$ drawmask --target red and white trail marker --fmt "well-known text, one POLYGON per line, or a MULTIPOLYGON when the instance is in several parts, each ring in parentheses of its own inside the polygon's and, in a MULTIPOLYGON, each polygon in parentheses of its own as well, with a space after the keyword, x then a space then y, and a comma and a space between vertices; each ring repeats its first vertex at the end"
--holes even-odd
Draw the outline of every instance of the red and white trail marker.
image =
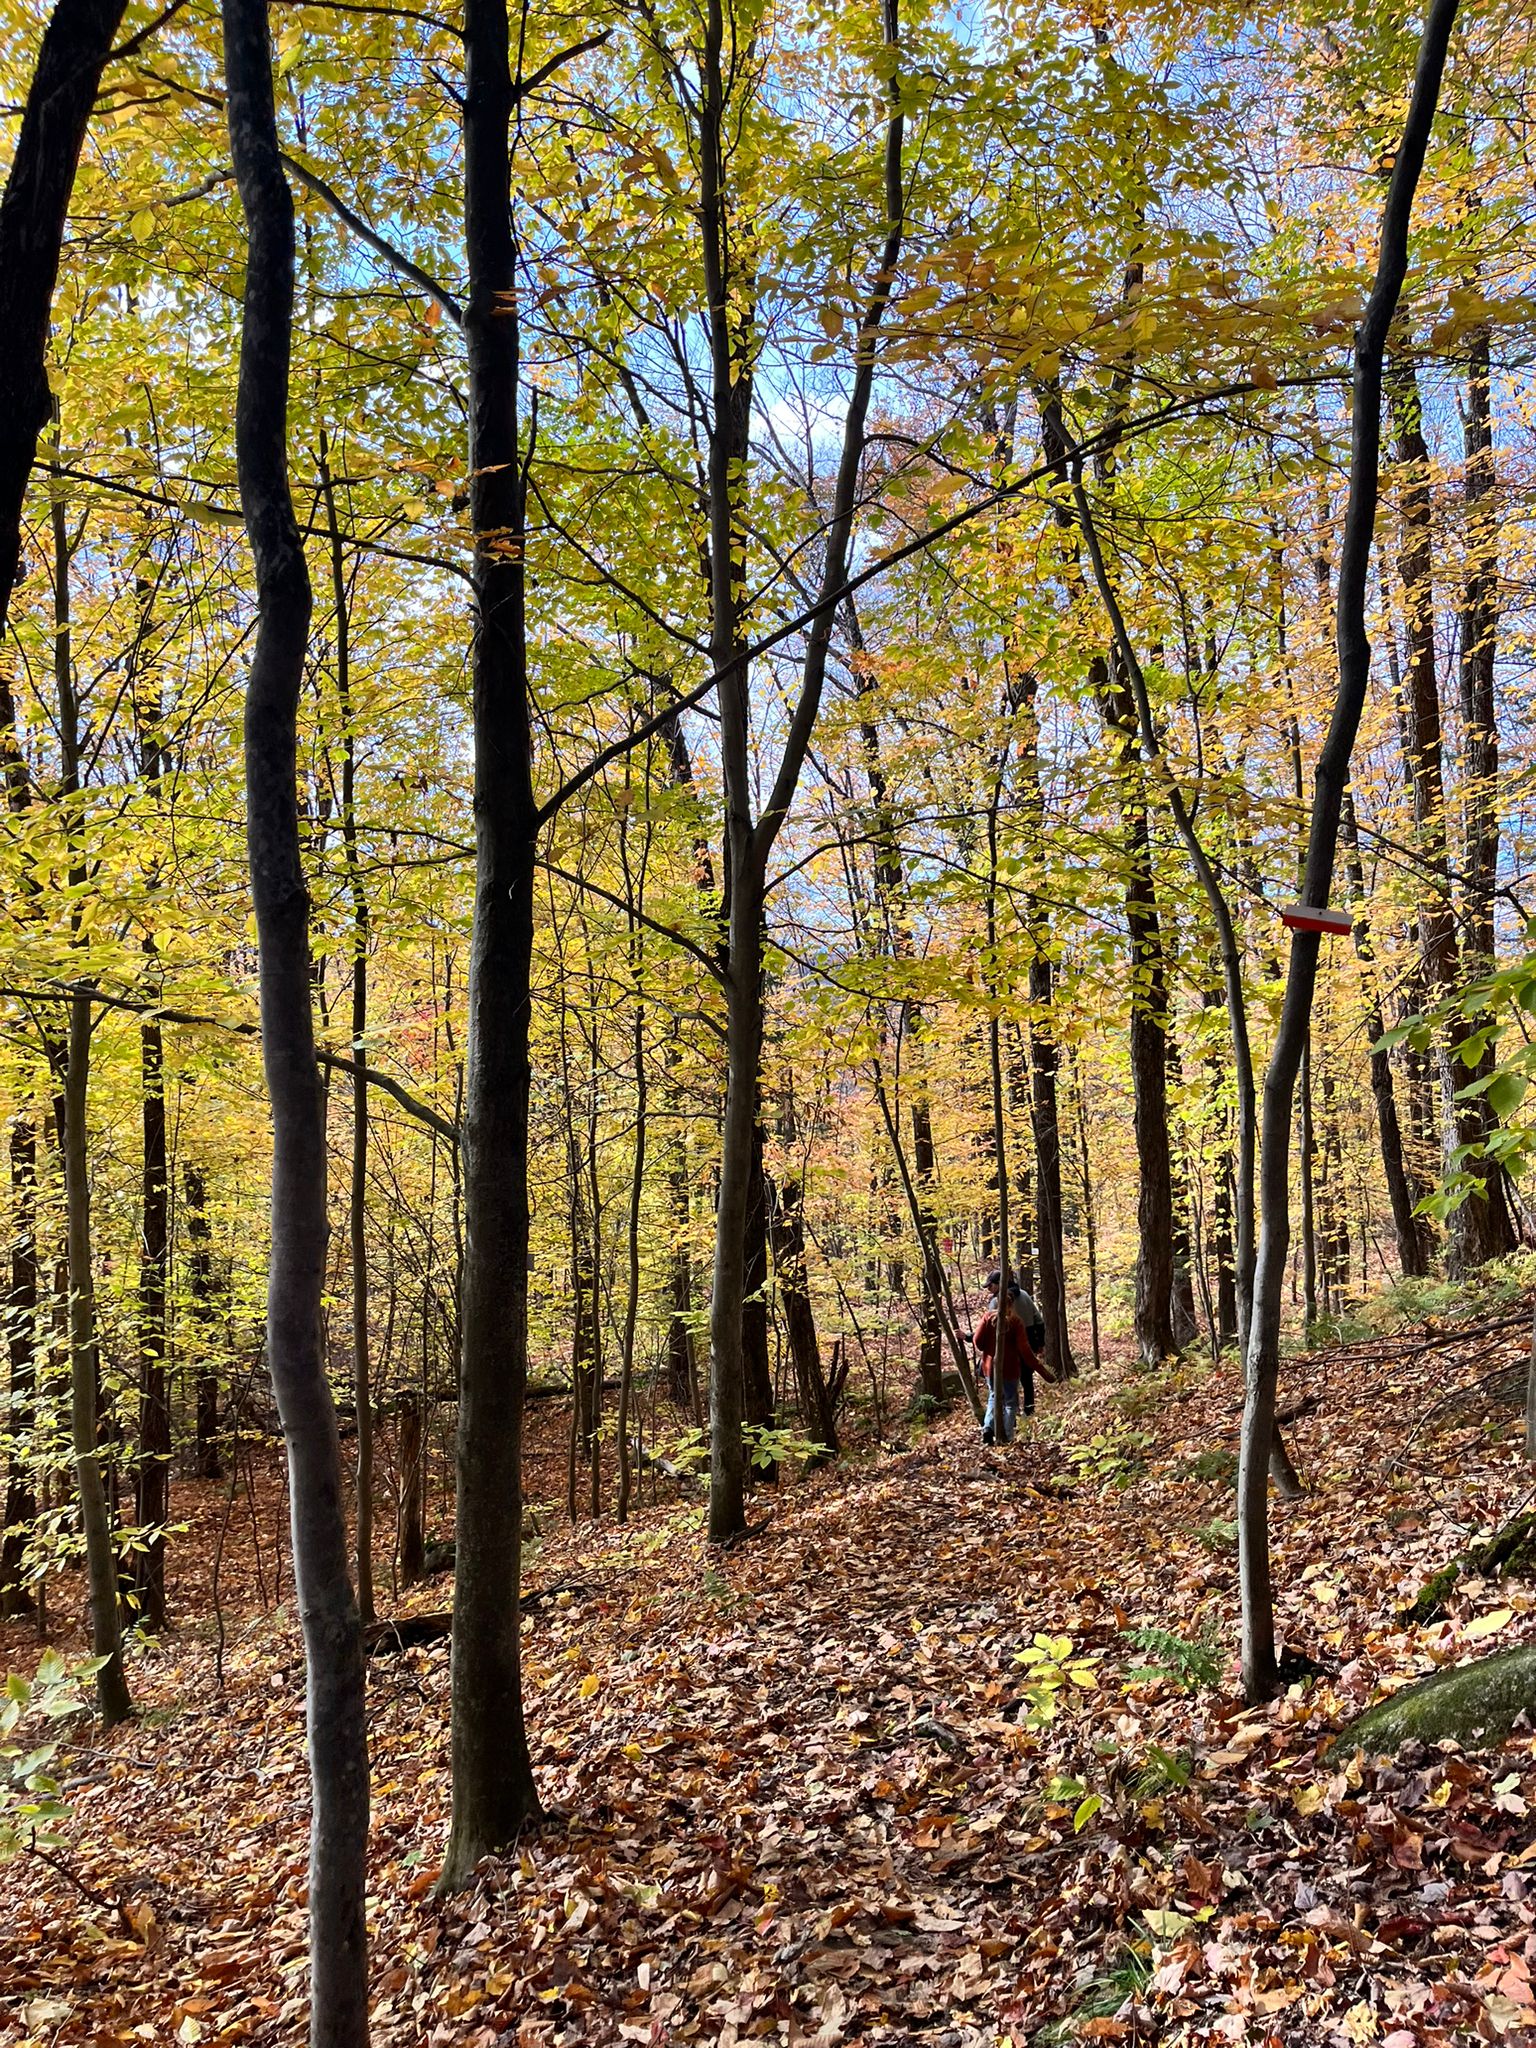
POLYGON ((1352 930, 1352 914, 1348 910, 1306 905, 1295 905, 1281 911, 1282 923, 1291 930, 1346 935, 1352 930))

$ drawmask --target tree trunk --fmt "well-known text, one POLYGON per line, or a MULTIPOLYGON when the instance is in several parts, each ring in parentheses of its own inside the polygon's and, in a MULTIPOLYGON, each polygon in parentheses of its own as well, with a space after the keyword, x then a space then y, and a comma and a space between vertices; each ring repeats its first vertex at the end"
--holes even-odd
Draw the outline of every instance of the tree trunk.
POLYGON ((1130 1056, 1134 1095, 1134 1124, 1139 1173, 1137 1216, 1138 1244, 1135 1285, 1135 1340, 1142 1363, 1155 1366, 1175 1351, 1171 1311, 1173 1279, 1173 1206, 1166 1081, 1166 1032, 1167 1000, 1161 933, 1152 874, 1150 837, 1139 763, 1126 759, 1122 817, 1127 861, 1126 904, 1131 950, 1130 1056))
MULTIPOLYGON (((726 819, 727 1073, 712 1303, 710 1541, 730 1542, 745 1529, 742 1417, 745 1394, 742 1327, 763 1024, 763 940, 767 861, 792 804, 819 711, 835 614, 842 595, 852 540, 880 323, 890 299, 901 254, 904 198, 897 0, 883 0, 882 29, 889 62, 883 179, 887 226, 879 261, 861 308, 851 386, 827 521, 817 602, 807 625, 799 691, 786 724, 773 783, 756 821, 749 749, 750 693, 742 611, 748 538, 743 506, 750 453, 751 313, 742 301, 751 279, 734 271, 723 185, 729 156, 722 0, 707 0, 697 96, 703 262, 710 361, 711 416, 708 443, 708 488, 711 662, 715 674, 726 819)), ((745 74, 742 50, 732 50, 732 78, 745 74)))
POLYGON ((1370 1047, 1371 1085, 1376 1108, 1379 1143, 1401 1272, 1406 1277, 1424 1277, 1430 1269, 1428 1234, 1422 1220, 1414 1214, 1415 1198, 1407 1171, 1389 1053, 1380 1043, 1385 1030, 1375 966, 1374 948, 1365 907, 1365 883, 1352 790, 1345 793, 1341 817, 1341 839, 1345 854, 1346 874, 1354 900, 1353 937, 1366 989, 1367 1009, 1365 1028, 1370 1047))
POLYGON ((321 1307, 326 1265, 326 1156, 322 1090, 311 1011, 308 892, 302 865, 297 790, 297 712, 304 679, 311 605, 309 577, 289 490, 286 431, 294 282, 293 209, 278 153, 267 0, 223 0, 228 129, 248 239, 235 438, 241 503, 255 567, 258 609, 245 712, 247 840, 257 929, 263 1062, 273 1121, 272 1224, 267 1307, 268 1366, 288 1449, 294 1574, 308 1666, 306 1720, 313 1799, 308 1890, 310 1926, 310 2038, 314 2048, 363 2048, 369 2034, 365 1901, 369 1790, 361 1629, 348 1567, 348 1538, 339 1436, 321 1348, 321 1307))
POLYGON ((534 885, 539 823, 533 788, 527 667, 524 556, 526 477, 520 434, 519 276, 509 180, 515 90, 509 68, 509 23, 505 0, 466 0, 464 132, 466 252, 470 290, 464 321, 470 400, 470 513, 475 542, 473 675, 476 877, 469 977, 469 1023, 461 1154, 464 1200, 452 1686, 452 1816, 441 1886, 462 1889, 483 1856, 505 1849, 539 1810, 524 1722, 520 1682, 521 1452, 528 1355, 529 1202, 527 1185, 534 885))
MULTIPOLYGON (((1406 269, 1408 229, 1458 0, 1431 0, 1402 145, 1394 161, 1383 223, 1376 279, 1356 339, 1351 430, 1350 488, 1338 573, 1337 620, 1339 683, 1332 720, 1316 771, 1302 901, 1326 906, 1331 885, 1342 801, 1370 674, 1370 647, 1365 625, 1367 584, 1379 482, 1383 355, 1406 269)), ((1289 1163, 1294 1090, 1312 1009, 1320 935, 1296 931, 1292 936, 1282 1015, 1265 1081, 1260 1164, 1261 1228, 1246 1367, 1238 1494, 1244 1688, 1251 1701, 1269 1696, 1277 1681, 1267 1497, 1279 1363, 1283 1279, 1289 1245, 1289 1163)))
POLYGON ((356 807, 356 733, 351 691, 350 650, 350 603, 327 439, 322 429, 319 454, 321 492, 327 516, 335 637, 335 676, 342 727, 341 833, 353 915, 351 996, 352 1136, 348 1213, 354 1406, 357 1432, 355 1530, 357 1600, 362 1626, 371 1627, 376 1617, 372 1562, 374 1443, 369 1324, 369 1286, 367 1228, 367 1179, 369 1132, 367 1034, 370 915, 360 856, 356 807))
MULTIPOLYGON (((190 1321, 198 1346, 210 1344, 214 1286, 209 1226, 206 1209, 206 1185, 203 1170, 188 1164, 183 1177, 189 1251, 190 1321)), ((200 1353, 196 1371, 195 1469, 199 1479, 218 1480, 222 1475, 219 1436, 220 1379, 216 1367, 200 1353)))
POLYGON ((166 1358, 166 1307, 169 1272, 169 1193, 162 1032, 158 1018, 141 1025, 142 1127, 141 1258, 139 1296, 140 1398, 135 1514, 141 1547, 133 1557, 133 1578, 141 1614, 153 1631, 163 1631, 166 1621, 166 1525, 169 1519, 169 1479, 172 1436, 166 1358))
MULTIPOLYGON (((1410 360, 1395 361, 1388 383, 1396 435, 1396 466, 1401 476, 1399 572, 1404 604, 1408 651, 1404 688, 1409 770, 1419 855, 1424 877, 1419 906, 1420 950, 1433 997, 1442 1004, 1455 998, 1461 978, 1448 847, 1434 606, 1430 458, 1423 430, 1422 404, 1416 373, 1410 360)), ((1453 1274, 1463 1274, 1512 1248, 1513 1238, 1499 1174, 1483 1179, 1471 1160, 1463 1167, 1476 1186, 1449 1218, 1446 1259, 1453 1274)), ((1440 1025, 1435 1050, 1439 1084, 1442 1163, 1448 1173, 1459 1147, 1477 1144, 1483 1133, 1484 1117, 1472 1102, 1457 1099, 1474 1074, 1460 1065, 1453 1047, 1464 1031, 1453 1016, 1440 1025)))
POLYGON ((1053 1025, 1054 976, 1050 956, 1037 948, 1030 959, 1029 982, 1032 1012, 1029 1034, 1032 1120, 1036 1156, 1037 1240, 1039 1271, 1039 1304, 1046 1328, 1046 1367, 1058 1382, 1074 1377, 1077 1370, 1072 1351, 1068 1318, 1058 1085, 1059 1060, 1053 1025))
MULTIPOLYGON (((1467 980, 1489 973, 1495 965, 1495 900, 1499 846, 1499 749, 1496 696, 1496 664, 1499 622, 1499 520, 1490 397, 1490 337, 1485 327, 1471 337, 1463 408, 1465 569, 1461 611, 1460 704, 1462 724, 1462 885, 1463 967, 1467 980)), ((1488 1257, 1513 1251, 1518 1239, 1502 1169, 1473 1157, 1467 1167, 1482 1191, 1471 1200, 1486 1204, 1486 1216, 1471 1219, 1488 1257)), ((1485 1093, 1462 1104, 1464 1126, 1469 1136, 1484 1144, 1498 1124, 1485 1093)), ((1491 1042, 1466 1079, 1484 1079, 1492 1072, 1497 1055, 1491 1042)))
POLYGON ((0 1546, 0 1618, 13 1619, 32 1613, 35 1603, 23 1580, 27 1547, 38 1507, 31 1438, 36 1419, 36 1323, 38 1304, 38 1277, 36 1235, 36 1133, 29 1114, 17 1114, 9 1130, 9 1153, 12 1206, 10 1263, 5 1314, 8 1372, 7 1428, 11 1439, 0 1546))
POLYGON ((399 1573, 402 1584, 410 1585, 425 1577, 425 1470, 422 1396, 412 1390, 402 1395, 398 1406, 400 1486, 398 1524, 399 1573))
POLYGON ((71 998, 63 1097, 64 1117, 62 1134, 68 1245, 69 1333, 72 1439, 80 1517, 86 1553, 93 1655, 107 1659, 96 1680, 99 1710, 108 1726, 129 1716, 131 1708, 122 1659, 116 1562, 98 1445, 98 1364, 92 1255, 87 1119, 92 1020, 90 996, 80 993, 71 998))
POLYGON ((1318 1314, 1315 1179, 1316 1151, 1313 1112, 1311 1035, 1310 1028, 1302 1049, 1297 1126, 1301 1212, 1302 1293, 1304 1341, 1310 1342, 1318 1314))
POLYGON ((773 1256, 804 1429, 833 1459, 840 1453, 835 1407, 824 1373, 806 1267, 803 1186, 799 1164, 793 1156, 799 1140, 793 1089, 786 1085, 781 1102, 780 1137, 791 1157, 776 1189, 769 1189, 773 1256))
MULTIPOLYGON (((761 1119, 760 1104, 754 1115, 745 1258, 745 1296, 742 1313, 742 1339, 744 1386, 744 1422, 750 1430, 771 1431, 775 1421, 775 1398, 769 1340, 770 1319, 768 1293, 769 1188, 764 1158, 765 1142, 761 1119)), ((749 1478, 767 1484, 777 1484, 777 1464, 757 1449, 752 1456, 749 1478)))
POLYGON ((19 571, 23 504, 39 436, 50 414, 46 368, 50 315, 68 209, 81 150, 102 72, 125 12, 125 0, 58 0, 44 33, 0 207, 0 353, 0 636, 19 571))

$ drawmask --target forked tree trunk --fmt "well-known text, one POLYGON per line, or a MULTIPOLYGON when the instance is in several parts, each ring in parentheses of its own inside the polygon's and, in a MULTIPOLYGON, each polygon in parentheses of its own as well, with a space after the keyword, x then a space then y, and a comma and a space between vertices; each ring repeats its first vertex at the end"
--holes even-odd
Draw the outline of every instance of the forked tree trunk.
MULTIPOLYGON (((1379 483, 1383 356, 1406 271, 1408 230, 1458 0, 1430 0, 1403 142, 1394 162, 1383 221, 1376 278, 1356 339, 1351 426, 1350 488, 1339 566, 1337 606, 1339 681, 1333 714, 1316 773, 1301 900, 1325 906, 1332 882, 1341 807, 1370 673, 1370 647, 1365 624, 1367 584, 1379 483)), ((1311 1015, 1319 951, 1319 934, 1298 931, 1292 935, 1283 1009, 1265 1083, 1260 1166, 1261 1227, 1246 1371, 1238 1492, 1244 1688, 1252 1701, 1269 1696, 1277 1681, 1267 1497, 1279 1363, 1283 1281, 1289 1245, 1289 1152, 1295 1083, 1311 1015)))
POLYGON ((509 22, 505 0, 468 0, 463 17, 466 66, 463 120, 468 298, 464 318, 471 419, 469 459, 475 613, 472 675, 476 876, 469 976, 467 1061, 461 1147, 464 1205, 457 1469, 456 1569, 452 1653, 452 1817, 441 1882, 445 1890, 467 1886, 481 1857, 506 1848, 539 1810, 523 1716, 520 1678, 521 1454, 528 1358, 528 1196, 529 1044, 535 867, 539 822, 532 781, 532 734, 528 705, 524 557, 526 481, 520 435, 519 283, 510 179, 514 85, 509 66, 509 22))
POLYGON ((312 1027, 308 892, 302 865, 297 788, 297 716, 307 653, 312 591, 289 491, 286 432, 294 283, 294 211, 278 153, 267 0, 223 0, 229 142, 246 225, 247 252, 236 429, 240 499, 255 567, 258 609, 245 712, 247 838, 257 930, 263 1062, 273 1121, 272 1222, 267 1308, 268 1364, 288 1450, 294 1573, 306 1649, 308 1742, 313 1800, 309 1867, 310 2038, 314 2048, 364 2048, 369 2033, 365 1893, 369 1797, 362 1633, 350 1576, 344 1480, 338 1430, 321 1347, 321 1305, 326 1263, 326 1157, 322 1087, 312 1027))
MULTIPOLYGON (((820 706, 833 625, 849 562, 880 324, 890 300, 901 252, 904 198, 897 0, 882 0, 881 29, 890 63, 882 186, 887 221, 883 247, 860 311, 853 374, 827 522, 818 600, 807 627, 800 686, 787 724, 773 785, 756 820, 749 753, 750 679, 745 653, 742 575, 747 539, 743 508, 750 443, 751 362, 742 344, 740 296, 751 280, 734 268, 724 187, 729 157, 723 0, 707 0, 697 95, 701 223, 712 411, 708 456, 709 567, 711 584, 711 664, 715 673, 726 812, 727 1074, 711 1317, 709 1539, 730 1542, 745 1529, 743 1309, 747 1290, 747 1234, 752 1194, 763 1027, 763 946, 767 863, 794 797, 820 706)), ((729 70, 736 76, 743 51, 732 50, 729 70)))

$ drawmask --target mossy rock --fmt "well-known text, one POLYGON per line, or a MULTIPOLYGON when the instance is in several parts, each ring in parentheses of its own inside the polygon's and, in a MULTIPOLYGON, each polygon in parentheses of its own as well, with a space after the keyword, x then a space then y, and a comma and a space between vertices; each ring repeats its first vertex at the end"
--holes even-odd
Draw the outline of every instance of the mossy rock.
POLYGON ((1410 1739, 1431 1743, 1451 1737, 1467 1749, 1492 1748, 1505 1741, 1522 1712, 1536 1712, 1536 1644, 1494 1654, 1465 1665, 1438 1671, 1372 1706, 1338 1735, 1337 1746, 1381 1756, 1396 1755, 1410 1739))

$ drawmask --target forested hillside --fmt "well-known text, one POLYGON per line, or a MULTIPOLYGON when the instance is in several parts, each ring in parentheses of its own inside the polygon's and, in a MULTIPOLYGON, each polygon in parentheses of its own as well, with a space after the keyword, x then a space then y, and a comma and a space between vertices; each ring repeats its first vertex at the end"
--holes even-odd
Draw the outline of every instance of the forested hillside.
POLYGON ((529 2042, 1535 2039, 1523 1827, 1536 1681, 1523 1584, 1536 1409, 1522 1372, 1532 1270, 1532 592, 1536 585, 1536 19, 1518 6, 1120 3, 948 9, 924 0, 617 0, 593 10, 292 0, 0 0, 0 1201, 5 1359, 0 1427, 0 1885, 16 1890, 0 2034, 18 2041, 529 2042), (1352 1716, 1479 1645, 1505 1653, 1412 1728, 1352 1716))

